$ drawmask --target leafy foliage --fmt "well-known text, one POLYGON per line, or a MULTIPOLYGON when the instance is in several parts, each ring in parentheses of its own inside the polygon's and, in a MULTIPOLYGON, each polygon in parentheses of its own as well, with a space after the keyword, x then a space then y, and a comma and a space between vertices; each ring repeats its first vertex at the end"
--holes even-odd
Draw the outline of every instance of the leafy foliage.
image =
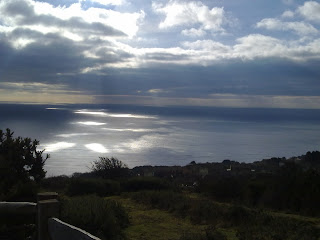
POLYGON ((227 240, 227 237, 217 229, 215 227, 211 226, 210 226, 203 232, 205 233, 201 232, 193 233, 189 232, 183 233, 181 237, 180 236, 180 240, 195 240, 193 239, 202 240, 227 240))
POLYGON ((170 182, 165 179, 163 179, 155 177, 133 177, 121 182, 122 191, 131 192, 133 192, 145 190, 166 190, 173 189, 174 187, 170 182))
POLYGON ((61 193, 61 192, 65 192, 66 189, 69 184, 70 180, 70 179, 68 176, 64 175, 59 175, 61 176, 56 176, 45 178, 41 181, 41 187, 47 191, 53 191, 61 193))
POLYGON ((108 196, 118 194, 120 191, 120 183, 112 180, 98 179, 72 178, 67 188, 67 194, 71 196, 84 195, 92 194, 96 194, 99 196, 108 196))
POLYGON ((203 193, 218 201, 236 203, 256 207, 271 208, 276 210, 287 211, 304 215, 316 216, 320 216, 320 208, 317 206, 320 201, 320 172, 311 168, 306 171, 297 164, 293 162, 289 162, 277 172, 272 174, 257 174, 249 176, 233 175, 235 176, 210 176, 210 178, 202 179, 199 183, 197 190, 199 193, 203 193))
POLYGON ((28 138, 24 138, 20 137, 14 138, 13 135, 14 134, 10 129, 6 129, 5 133, 0 129, 0 189, 2 189, 2 193, 6 193, 15 185, 21 183, 26 183, 32 181, 39 182, 44 178, 46 173, 43 168, 46 160, 50 156, 43 157, 44 150, 40 151, 37 150, 37 146, 39 145, 39 141, 28 138))
POLYGON ((117 178, 126 177, 128 174, 128 166, 124 163, 116 158, 112 157, 111 158, 105 157, 99 157, 99 160, 93 162, 92 166, 91 167, 91 171, 98 176, 105 178, 117 178))
POLYGON ((92 234, 97 236, 102 239, 124 239, 123 229, 127 227, 129 223, 129 219, 127 214, 123 207, 119 203, 112 200, 108 200, 92 195, 90 196, 86 196, 70 198, 65 198, 61 200, 62 204, 61 219, 66 222, 73 225, 85 230, 92 234))

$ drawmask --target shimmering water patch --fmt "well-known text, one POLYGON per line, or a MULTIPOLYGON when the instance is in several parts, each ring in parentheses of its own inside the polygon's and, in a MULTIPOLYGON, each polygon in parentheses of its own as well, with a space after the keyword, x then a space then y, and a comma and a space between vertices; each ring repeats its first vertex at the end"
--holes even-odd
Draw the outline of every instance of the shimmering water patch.
POLYGON ((95 152, 102 153, 108 153, 109 151, 109 150, 105 148, 102 144, 96 143, 89 143, 91 144, 86 144, 85 147, 90 150, 95 152))
POLYGON ((76 144, 77 143, 62 142, 59 142, 55 143, 47 144, 43 146, 46 151, 49 152, 53 152, 64 149, 70 148, 75 146, 76 144))

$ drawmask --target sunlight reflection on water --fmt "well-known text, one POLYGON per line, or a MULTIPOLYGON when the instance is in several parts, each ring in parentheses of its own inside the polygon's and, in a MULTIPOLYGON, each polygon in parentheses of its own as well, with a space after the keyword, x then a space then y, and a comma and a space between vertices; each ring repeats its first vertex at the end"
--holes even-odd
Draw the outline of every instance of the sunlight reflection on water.
POLYGON ((93 115, 100 116, 110 117, 121 118, 133 118, 150 119, 157 119, 157 117, 153 116, 142 115, 130 114, 122 114, 108 113, 101 111, 94 111, 80 110, 76 110, 78 111, 74 111, 74 113, 81 114, 93 115))
POLYGON ((72 133, 68 134, 60 134, 56 135, 56 137, 60 137, 67 138, 71 137, 84 136, 93 135, 90 133, 72 133))
POLYGON ((142 165, 184 165, 193 160, 197 162, 213 162, 228 159, 244 162, 251 162, 270 157, 286 157, 297 156, 311 150, 319 149, 320 124, 306 121, 291 122, 281 121, 270 122, 266 121, 257 121, 250 116, 243 120, 235 120, 223 115, 219 118, 209 117, 185 116, 149 115, 144 113, 126 112, 112 112, 106 109, 51 108, 43 114, 42 105, 28 115, 24 114, 27 109, 35 107, 26 107, 0 115, 0 125, 14 129, 17 135, 39 139, 41 143, 40 147, 52 156, 46 162, 45 168, 49 175, 67 174, 88 171, 87 167, 93 161, 103 156, 109 157, 113 156, 125 162, 130 167, 142 165), (20 116, 33 116, 32 119, 20 116))
POLYGON ((145 135, 141 137, 136 139, 132 139, 123 143, 116 145, 114 145, 114 150, 118 152, 125 152, 129 150, 129 152, 139 152, 146 149, 150 149, 156 147, 165 147, 169 149, 171 147, 170 146, 166 144, 165 140, 162 135, 158 134, 154 134, 152 135, 145 135))
POLYGON ((120 128, 102 128, 102 130, 110 131, 115 132, 128 132, 126 131, 131 132, 150 132, 155 130, 149 129, 130 129, 122 128, 124 129, 120 128))
POLYGON ((75 146, 76 144, 77 143, 61 142, 56 142, 58 143, 47 144, 43 146, 46 151, 49 152, 53 152, 64 149, 70 148, 75 146))
POLYGON ((91 121, 88 121, 84 122, 77 122, 77 124, 79 124, 91 126, 98 126, 105 125, 108 123, 97 122, 91 121))
POLYGON ((88 144, 85 144, 85 147, 90 150, 95 152, 102 153, 108 153, 109 151, 109 150, 105 148, 102 144, 96 143, 92 143, 88 144))

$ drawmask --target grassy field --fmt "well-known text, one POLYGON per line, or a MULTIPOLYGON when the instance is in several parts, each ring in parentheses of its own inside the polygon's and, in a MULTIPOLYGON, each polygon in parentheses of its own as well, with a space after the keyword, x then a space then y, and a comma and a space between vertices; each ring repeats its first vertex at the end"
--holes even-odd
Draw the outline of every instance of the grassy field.
MULTIPOLYGON (((70 200, 78 197, 83 198, 87 195, 96 194, 98 198, 105 198, 119 202, 119 209, 124 208, 119 215, 117 210, 112 217, 120 223, 124 223, 119 231, 112 227, 114 239, 134 240, 139 239, 148 239, 207 240, 274 240, 278 239, 285 240, 320 240, 320 218, 300 215, 288 208, 272 209, 265 206, 254 207, 237 200, 231 201, 218 201, 206 193, 178 189, 176 185, 172 184, 165 180, 157 178, 132 178, 121 181, 85 178, 63 178, 58 179, 51 179, 45 182, 44 187, 54 190, 63 188, 62 193, 66 194, 70 200)), ((100 209, 92 213, 87 211, 87 207, 84 203, 84 211, 93 218, 101 215, 100 209)), ((84 219, 88 219, 87 215, 84 219)))
MULTIPOLYGON (((196 225, 192 224, 188 218, 180 218, 175 216, 171 213, 167 211, 156 209, 152 209, 149 207, 135 202, 131 199, 119 196, 115 196, 111 197, 108 197, 108 199, 112 199, 117 201, 121 203, 128 212, 130 221, 130 225, 125 231, 128 240, 179 240, 183 235, 190 236, 198 236, 205 234, 205 230, 210 226, 204 225, 196 225)), ((217 229, 226 236, 228 240, 237 240, 235 235, 235 231, 228 229, 217 229)))
MULTIPOLYGON (((239 226, 235 226, 223 224, 219 224, 214 227, 214 232, 223 235, 223 238, 208 237, 207 233, 213 232, 207 230, 213 227, 205 224, 194 224, 189 217, 182 218, 181 216, 177 216, 174 212, 156 208, 153 208, 146 204, 138 203, 132 199, 124 196, 115 196, 107 198, 115 200, 121 203, 128 213, 130 222, 129 226, 125 231, 128 240, 184 240, 199 239, 197 240, 211 239, 239 240, 237 233, 239 226)), ((313 226, 319 229, 320 227, 320 219, 316 218, 306 217, 298 215, 288 214, 279 212, 267 211, 266 214, 272 217, 273 221, 286 224, 286 222, 299 223, 297 227, 306 225, 313 226)), ((194 199, 201 199, 202 197, 196 194, 185 194, 194 199)), ((230 207, 232 204, 212 202, 224 208, 228 206, 230 207)), ((311 239, 320 239, 313 235, 311 239)), ((295 237, 290 237, 287 239, 298 239, 295 237)), ((306 236, 305 233, 299 236, 306 236)), ((261 238, 260 234, 257 239, 261 238)), ((266 239, 270 239, 269 235, 266 239)))

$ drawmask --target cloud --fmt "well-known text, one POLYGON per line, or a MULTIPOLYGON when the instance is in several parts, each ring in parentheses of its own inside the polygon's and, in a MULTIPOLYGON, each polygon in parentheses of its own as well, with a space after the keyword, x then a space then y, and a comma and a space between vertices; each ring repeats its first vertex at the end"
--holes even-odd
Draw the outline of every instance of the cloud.
POLYGON ((86 10, 82 9, 81 4, 76 2, 68 7, 62 6, 55 7, 48 3, 38 2, 30 0, 15 0, 9 1, 5 0, 0 3, 0 10, 1 18, 5 25, 13 27, 13 28, 22 27, 41 32, 42 33, 57 33, 63 36, 74 36, 73 40, 77 39, 98 38, 104 39, 108 36, 121 37, 129 36, 130 37, 134 36, 137 32, 139 28, 138 23, 144 16, 144 12, 122 13, 110 9, 94 8, 90 8, 86 10))
POLYGON ((281 17, 286 18, 293 18, 295 14, 295 13, 289 10, 288 10, 284 12, 283 13, 281 16, 281 17))
MULTIPOLYGON (((122 5, 126 3, 126 1, 124 0, 90 0, 90 1, 98 3, 104 5, 108 6, 109 5, 117 6, 118 5, 122 5)), ((86 0, 81 0, 84 1, 86 0)))
POLYGON ((237 39, 238 44, 233 46, 233 51, 232 56, 246 59, 265 58, 285 58, 294 61, 306 61, 314 59, 319 59, 320 55, 320 39, 310 40, 303 44, 298 41, 288 41, 282 40, 272 37, 259 34, 250 34, 250 35, 237 39))
POLYGON ((274 18, 267 18, 262 20, 256 24, 256 27, 260 28, 264 28, 268 30, 288 31, 292 31, 299 35, 305 35, 316 34, 320 32, 315 28, 315 27, 308 23, 302 22, 284 22, 278 19, 274 18))
POLYGON ((230 47, 219 42, 218 42, 211 40, 198 40, 194 42, 184 42, 181 44, 185 47, 187 47, 194 50, 199 50, 214 51, 214 54, 218 53, 216 52, 225 53, 226 53, 232 50, 231 49, 230 47))
POLYGON ((164 5, 153 2, 152 6, 154 11, 159 14, 165 15, 165 19, 159 24, 159 29, 166 29, 175 27, 180 26, 191 26, 200 25, 200 29, 205 30, 209 30, 215 32, 223 32, 225 31, 222 26, 227 23, 227 19, 223 8, 216 7, 210 8, 199 1, 190 1, 184 2, 171 0, 168 4, 164 5))
POLYGON ((11 62, 6 62, 6 67, 1 77, 15 81, 49 81, 54 78, 62 79, 70 76, 86 72, 85 69, 97 69, 114 64, 119 63, 124 64, 125 60, 132 57, 130 50, 126 51, 124 47, 119 45, 114 39, 132 37, 138 30, 137 20, 143 18, 144 12, 122 13, 111 10, 105 9, 90 8, 86 10, 82 9, 80 3, 76 3, 72 4, 68 7, 64 6, 55 6, 42 2, 37 2, 30 0, 17 0, 7 1, 0 1, 0 45, 4 45, 4 49, 1 49, 3 59, 9 58, 11 62), (17 74, 17 72, 24 72, 24 74, 17 74))
POLYGON ((259 34, 250 34, 250 35, 243 37, 237 39, 238 44, 233 46, 233 56, 237 56, 240 58, 249 59, 253 59, 259 57, 259 58, 274 57, 278 56, 279 57, 286 57, 287 48, 281 40, 272 37, 259 34))
POLYGON ((150 89, 146 92, 153 94, 157 94, 166 93, 170 92, 168 90, 160 89, 150 89))
POLYGON ((27 83, 11 82, 1 82, 0 84, 0 88, 10 90, 26 90, 36 92, 46 92, 53 91, 51 92, 60 91, 66 88, 65 87, 65 86, 61 84, 54 85, 52 84, 48 84, 36 82, 27 83))
MULTIPOLYGON (((182 98, 177 97, 173 98, 165 97, 160 97, 156 99, 149 97, 127 96, 127 98, 122 97, 123 103, 136 105, 137 104, 159 106, 193 106, 228 107, 251 108, 297 108, 320 109, 320 96, 300 96, 278 95, 262 95, 234 94, 211 94, 210 97, 202 98, 192 98, 188 97, 182 98)), ((120 96, 110 96, 109 101, 114 101, 120 96)))
POLYGON ((83 66, 91 66, 98 61, 94 59, 88 59, 84 62, 84 57, 82 53, 87 47, 81 44, 77 44, 73 41, 62 37, 56 34, 42 34, 36 31, 21 29, 19 28, 6 35, 6 39, 14 45, 10 47, 9 43, 2 43, 6 46, 6 50, 2 56, 4 61, 0 65, 2 69, 2 79, 5 81, 24 81, 22 82, 39 81, 44 82, 59 78, 61 79, 63 74, 71 76, 77 74, 83 66), (16 49, 17 39, 30 39, 34 41, 24 46, 20 46, 16 49))
POLYGON ((320 23, 320 3, 319 3, 315 1, 306 1, 303 6, 298 7, 297 12, 306 19, 310 21, 312 21, 320 23))
MULTIPOLYGON (((59 77, 61 79, 72 76, 90 74, 106 75, 112 69, 147 67, 155 64, 200 65, 207 66, 221 60, 236 59, 251 59, 265 57, 275 57, 305 60, 316 57, 319 50, 316 40, 298 41, 288 40, 260 34, 249 34, 234 39, 235 44, 210 39, 198 40, 193 42, 181 41, 180 46, 152 47, 135 47, 126 42, 120 40, 134 35, 139 27, 137 22, 145 17, 144 11, 129 13, 122 13, 107 9, 95 8, 82 9, 80 2, 67 6, 54 6, 46 3, 29 0, 14 0, 12 1, 2 1, 0 5, 1 16, 7 25, 1 25, 0 30, 6 40, 3 44, 11 44, 13 49, 10 49, 12 56, 19 52, 19 58, 11 59, 13 68, 8 67, 5 71, 5 77, 13 76, 19 67, 32 70, 24 78, 31 78, 40 68, 45 70, 37 78, 59 77), (130 21, 129 28, 134 30, 127 37, 121 31, 116 22, 126 25, 130 21), (111 18, 116 23, 108 24, 111 18), (54 62, 55 68, 49 67, 54 62), (23 61, 28 58, 29 62, 23 61)), ((222 27, 227 21, 223 8, 210 8, 202 3, 193 1, 189 2, 169 1, 166 5, 153 3, 152 6, 154 11, 165 15, 165 19, 159 24, 164 28, 173 28, 177 26, 195 26, 182 30, 178 30, 182 35, 195 38, 203 38, 208 36, 206 30, 225 31, 222 27)), ((314 35, 319 31, 307 22, 284 22, 275 18, 265 18, 256 24, 257 28, 263 28, 271 30, 292 31, 300 35, 314 35)))
POLYGON ((92 102, 92 96, 87 95, 84 91, 71 90, 69 86, 61 84, 55 84, 51 83, 49 84, 37 82, 0 82, 0 101, 24 102, 33 103, 77 103, 92 102))
MULTIPOLYGON (((231 24, 230 16, 242 14, 227 4, 223 7, 222 1, 218 7, 211 2, 173 0, 152 2, 138 1, 134 4, 122 1, 72 1, 42 2, 31 0, 0 0, 0 73, 1 77, 0 92, 0 101, 21 101, 67 103, 137 103, 149 105, 174 104, 209 105, 226 102, 236 104, 236 100, 229 99, 227 95, 221 96, 211 94, 229 94, 240 95, 244 92, 248 95, 280 96, 295 95, 317 95, 320 90, 317 86, 319 73, 320 47, 319 30, 315 15, 308 7, 313 1, 307 2, 296 9, 289 9, 277 18, 272 16, 266 11, 264 17, 259 20, 248 18, 236 26, 231 24), (313 20, 301 17, 306 10, 313 20)), ((241 100, 244 106, 249 98, 242 96, 241 100)))
POLYGON ((221 102, 219 105, 238 107, 251 107, 275 108, 273 107, 280 108, 306 108, 319 109, 320 97, 318 96, 296 96, 274 95, 250 95, 242 94, 238 95, 234 94, 212 94, 211 97, 216 100, 216 103, 221 102))
POLYGON ((202 29, 198 29, 193 28, 189 29, 185 29, 181 31, 181 35, 182 34, 186 36, 193 37, 197 38, 195 37, 202 37, 206 35, 206 32, 202 29))

